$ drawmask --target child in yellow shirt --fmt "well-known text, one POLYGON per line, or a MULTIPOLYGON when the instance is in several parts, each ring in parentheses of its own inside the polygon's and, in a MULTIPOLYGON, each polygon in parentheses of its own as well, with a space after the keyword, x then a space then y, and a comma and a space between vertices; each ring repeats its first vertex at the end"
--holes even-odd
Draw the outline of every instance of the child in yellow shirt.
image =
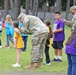
MULTIPOLYGON (((20 34, 16 32, 14 32, 14 46, 16 49, 17 60, 16 64, 11 65, 14 67, 20 67, 20 55, 21 49, 22 47, 23 49, 24 45, 21 34, 20 34)), ((15 21, 13 24, 13 27, 17 29, 18 31, 19 29, 18 24, 19 23, 15 21)))
POLYGON ((45 23, 48 28, 48 33, 49 31, 48 36, 46 42, 45 48, 45 52, 46 62, 44 62, 44 64, 49 65, 51 65, 50 60, 49 49, 52 43, 53 32, 52 31, 51 26, 50 28, 51 23, 48 21, 45 22, 45 23))

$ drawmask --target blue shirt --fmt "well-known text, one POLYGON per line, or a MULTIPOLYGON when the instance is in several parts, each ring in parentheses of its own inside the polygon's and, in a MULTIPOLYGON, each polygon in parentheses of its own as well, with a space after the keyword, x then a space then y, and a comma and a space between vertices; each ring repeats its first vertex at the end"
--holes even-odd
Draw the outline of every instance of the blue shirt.
POLYGON ((0 19, 0 31, 2 31, 2 21, 0 19))
MULTIPOLYGON (((20 29, 23 25, 20 21, 19 23, 19 27, 20 29)), ((22 34, 22 36, 28 36, 28 34, 22 34)))
POLYGON ((14 34, 14 29, 10 23, 7 22, 5 23, 6 27, 6 34, 9 35, 13 36, 14 34))

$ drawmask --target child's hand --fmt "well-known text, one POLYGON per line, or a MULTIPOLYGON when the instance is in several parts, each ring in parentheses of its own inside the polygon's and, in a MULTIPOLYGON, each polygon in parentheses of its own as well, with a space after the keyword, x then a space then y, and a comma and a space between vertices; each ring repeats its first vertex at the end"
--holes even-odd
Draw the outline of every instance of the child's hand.
POLYGON ((57 30, 53 31, 53 34, 58 33, 55 31, 57 30))
POLYGON ((16 48, 16 45, 14 45, 14 48, 16 48))

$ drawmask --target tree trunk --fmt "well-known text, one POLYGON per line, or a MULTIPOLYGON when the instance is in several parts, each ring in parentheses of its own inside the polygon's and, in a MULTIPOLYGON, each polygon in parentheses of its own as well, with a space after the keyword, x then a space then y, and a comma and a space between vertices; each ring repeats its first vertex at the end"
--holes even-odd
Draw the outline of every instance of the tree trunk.
POLYGON ((34 0, 33 5, 33 15, 35 15, 35 8, 36 4, 35 6, 36 0, 34 0))
POLYGON ((76 5, 76 0, 73 0, 73 5, 76 5))
POLYGON ((46 14, 46 3, 44 3, 44 11, 43 11, 44 13, 43 18, 43 22, 45 20, 46 14))
POLYGON ((14 0, 14 7, 15 5, 14 10, 14 20, 17 20, 17 18, 20 13, 21 1, 22 0, 14 0))
POLYGON ((12 0, 10 0, 10 6, 13 12, 14 12, 14 1, 12 0))
POLYGON ((30 0, 30 9, 32 13, 33 10, 33 0, 30 0))
POLYGON ((33 9, 33 15, 37 16, 38 12, 38 0, 34 0, 33 9))
POLYGON ((61 1, 63 0, 56 0, 57 2, 56 3, 56 7, 55 11, 61 11, 61 1))
POLYGON ((68 21, 68 16, 70 5, 70 0, 67 0, 66 11, 66 18, 68 21))
POLYGON ((36 0, 36 6, 35 10, 36 8, 35 13, 36 11, 35 16, 39 15, 38 14, 38 0, 36 0))
POLYGON ((26 10, 26 14, 29 14, 29 0, 26 0, 26 7, 25 5, 26 10))
POLYGON ((4 16, 4 20, 6 16, 9 12, 9 0, 4 0, 4 11, 5 9, 4 16))

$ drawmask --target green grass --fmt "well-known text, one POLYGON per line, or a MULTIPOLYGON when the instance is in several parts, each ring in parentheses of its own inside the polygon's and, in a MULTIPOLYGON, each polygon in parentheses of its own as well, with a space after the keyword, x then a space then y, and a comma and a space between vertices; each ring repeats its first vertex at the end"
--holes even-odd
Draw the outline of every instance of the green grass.
MULTIPOLYGON (((16 51, 15 53, 16 50, 12 47, 12 43, 11 45, 11 48, 10 49, 6 49, 5 46, 5 30, 3 29, 2 35, 1 39, 2 37, 2 43, 3 47, 4 48, 0 49, 0 72, 4 72, 19 71, 25 71, 30 72, 28 71, 42 72, 66 72, 67 70, 67 60, 65 52, 65 48, 63 50, 63 62, 61 63, 52 63, 52 65, 50 66, 46 66, 43 64, 42 67, 43 65, 42 69, 38 69, 30 70, 24 69, 23 67, 29 64, 30 64, 30 57, 31 43, 31 37, 33 36, 29 35, 29 36, 27 48, 27 52, 21 52, 21 67, 19 68, 13 68, 11 65, 14 63, 16 63, 16 51)), ((69 37, 70 33, 70 28, 66 27, 65 26, 66 39, 69 37)), ((52 60, 54 56, 54 51, 52 47, 50 49, 50 56, 52 60)), ((45 57, 44 56, 44 61, 43 62, 45 61, 45 57)), ((65 45, 63 46, 65 47, 65 45)))

